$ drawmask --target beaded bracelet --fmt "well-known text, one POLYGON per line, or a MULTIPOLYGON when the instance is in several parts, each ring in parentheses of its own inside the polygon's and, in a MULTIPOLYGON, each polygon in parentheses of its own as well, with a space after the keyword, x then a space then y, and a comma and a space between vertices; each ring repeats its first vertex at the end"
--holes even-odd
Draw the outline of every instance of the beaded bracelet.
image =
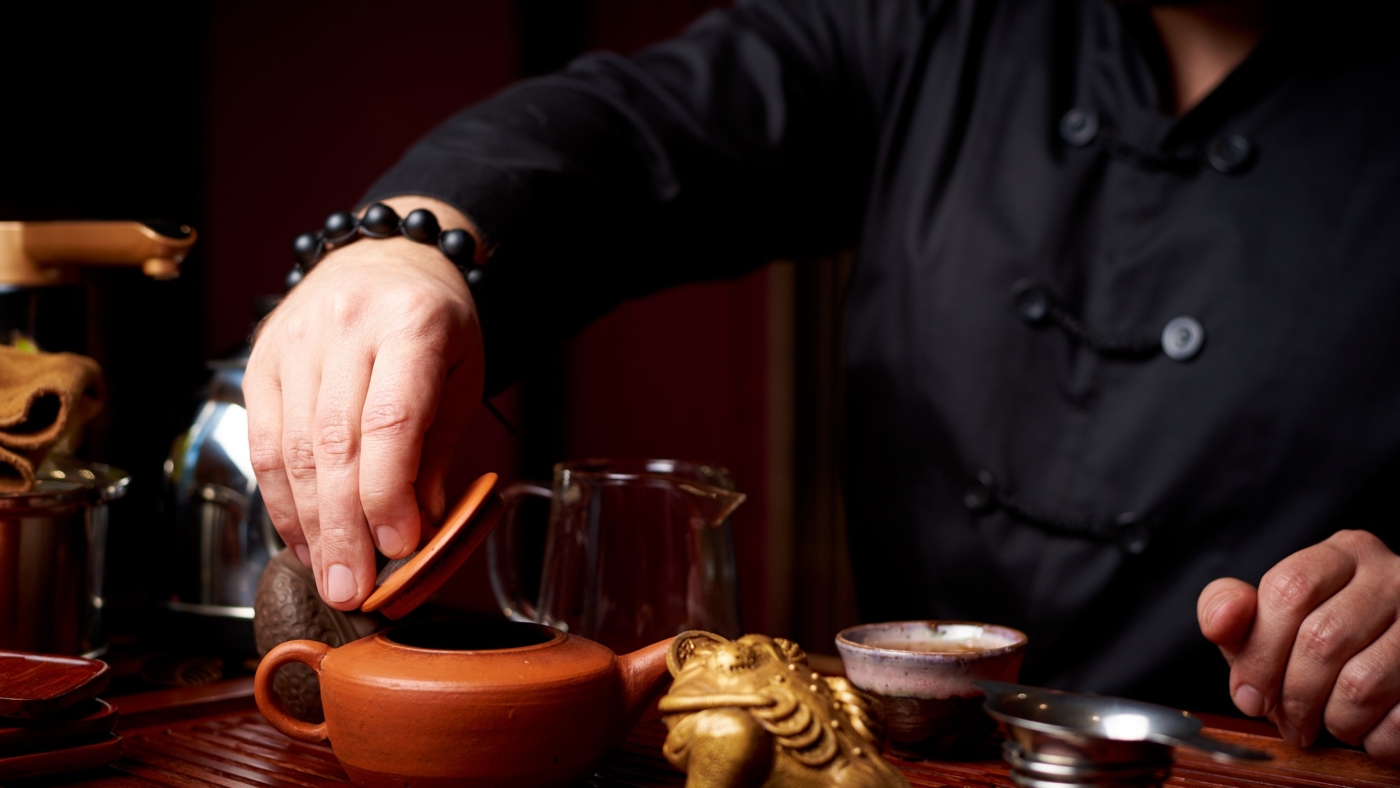
POLYGON ((362 237, 380 239, 402 235, 422 244, 434 244, 461 271, 469 286, 476 286, 484 276, 484 269, 476 263, 476 241, 471 234, 461 229, 442 231, 436 215, 425 209, 415 209, 402 219, 386 204, 376 202, 367 209, 362 218, 344 210, 331 214, 319 232, 301 234, 294 239, 293 250, 296 262, 286 278, 286 286, 290 290, 316 265, 328 250, 342 247, 362 237))

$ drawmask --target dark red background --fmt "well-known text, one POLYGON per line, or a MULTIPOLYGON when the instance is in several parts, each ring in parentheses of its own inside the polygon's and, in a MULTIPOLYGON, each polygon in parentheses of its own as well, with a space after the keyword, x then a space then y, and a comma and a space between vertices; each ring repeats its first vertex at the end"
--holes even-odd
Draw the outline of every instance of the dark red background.
MULTIPOLYGON (((575 52, 603 47, 628 52, 675 32, 716 2, 631 0, 421 2, 409 4, 253 1, 77 14, 33 8, 14 26, 26 43, 6 54, 6 68, 21 81, 5 125, 6 160, 0 168, 0 218, 169 218, 194 224, 202 236, 179 283, 151 283, 132 275, 104 275, 97 283, 97 352, 111 376, 112 401, 93 455, 131 469, 135 487, 112 539, 113 579, 119 597, 137 600, 156 591, 152 571, 166 536, 153 510, 168 442, 188 422, 205 359, 239 344, 248 334, 254 297, 280 291, 293 235, 317 226, 328 212, 352 206, 369 183, 434 123, 522 76, 558 65, 575 52)), ((662 456, 690 458, 727 466, 750 499, 734 516, 747 628, 779 634, 786 629, 786 572, 768 547, 770 514, 786 503, 772 491, 776 458, 787 464, 786 448, 773 445, 769 303, 775 295, 770 271, 738 281, 686 287, 626 305, 538 364, 525 383, 495 401, 522 432, 517 439, 484 415, 474 423, 463 448, 457 483, 490 469, 510 478, 542 474, 553 461, 580 456, 662 456)), ((451 596, 473 609, 493 608, 481 561, 475 558, 451 596)))

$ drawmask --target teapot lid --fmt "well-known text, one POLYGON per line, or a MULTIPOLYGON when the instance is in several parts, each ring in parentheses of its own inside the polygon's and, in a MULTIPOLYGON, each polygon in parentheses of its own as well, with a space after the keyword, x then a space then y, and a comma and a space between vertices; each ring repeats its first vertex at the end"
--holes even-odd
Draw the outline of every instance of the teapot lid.
POLYGON ((498 474, 488 473, 474 481, 443 521, 436 535, 422 548, 408 557, 391 563, 380 576, 379 586, 363 604, 360 610, 367 612, 381 611, 391 619, 398 619, 415 609, 443 585, 481 543, 499 519, 502 508, 500 495, 496 491, 498 474))

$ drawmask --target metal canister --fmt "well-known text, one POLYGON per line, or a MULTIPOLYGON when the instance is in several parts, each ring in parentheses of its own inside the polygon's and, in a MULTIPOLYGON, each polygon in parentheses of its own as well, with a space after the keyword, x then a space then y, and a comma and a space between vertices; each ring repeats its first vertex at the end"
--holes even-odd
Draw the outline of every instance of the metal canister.
POLYGON ((98 656, 107 648, 102 623, 104 569, 108 519, 107 503, 124 495, 130 478, 123 472, 105 465, 68 462, 59 467, 40 468, 41 479, 30 492, 0 494, 0 649, 98 656))

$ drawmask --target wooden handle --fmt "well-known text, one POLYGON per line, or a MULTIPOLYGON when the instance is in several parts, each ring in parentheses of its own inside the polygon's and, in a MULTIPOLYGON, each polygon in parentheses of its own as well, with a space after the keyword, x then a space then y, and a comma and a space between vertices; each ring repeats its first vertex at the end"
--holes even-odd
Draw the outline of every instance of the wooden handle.
POLYGON ((295 719, 286 710, 273 687, 273 680, 278 670, 288 663, 299 662, 308 666, 320 677, 322 661, 330 649, 326 644, 308 640, 296 640, 282 643, 271 650, 261 661, 256 672, 254 686, 255 699, 261 713, 273 727, 292 738, 309 743, 324 743, 328 741, 327 726, 325 722, 315 725, 295 719))

